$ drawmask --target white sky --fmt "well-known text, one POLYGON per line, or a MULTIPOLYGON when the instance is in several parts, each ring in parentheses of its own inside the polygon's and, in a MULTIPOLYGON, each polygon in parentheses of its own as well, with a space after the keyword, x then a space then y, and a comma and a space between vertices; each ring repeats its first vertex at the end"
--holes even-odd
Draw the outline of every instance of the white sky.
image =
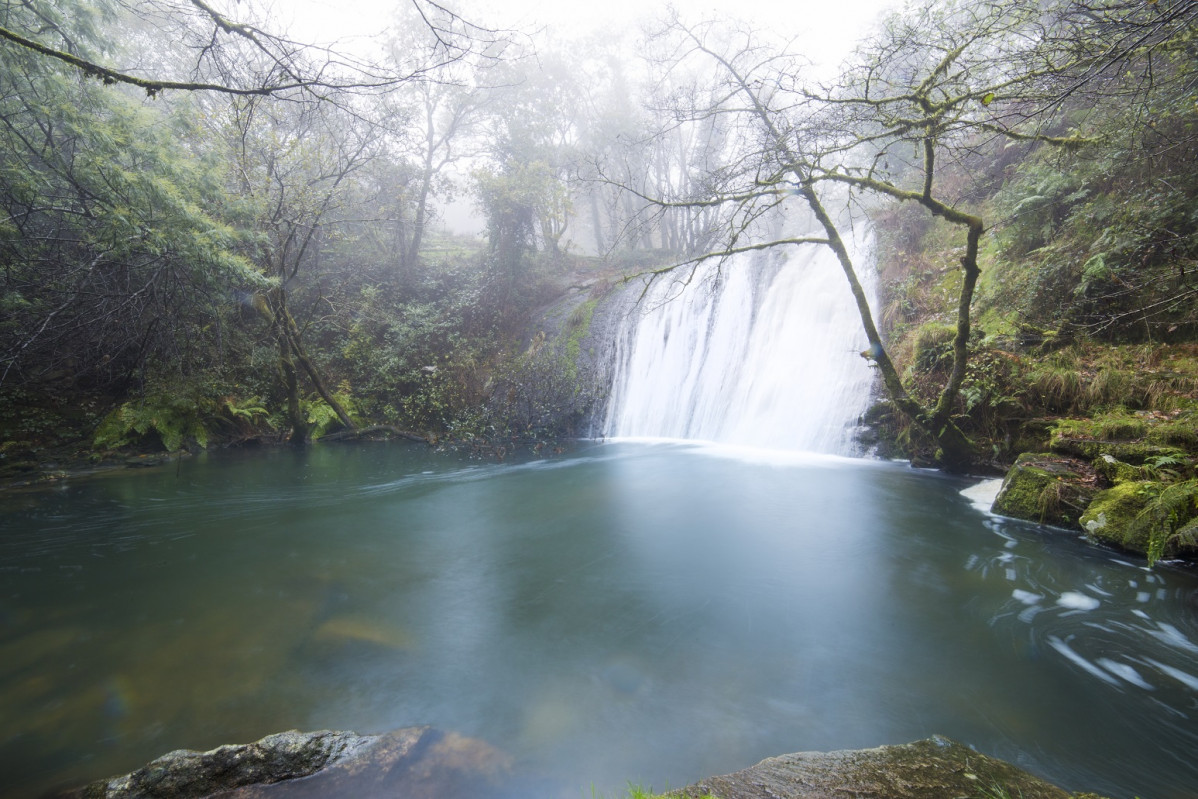
MULTIPOLYGON (((671 6, 690 23, 714 16, 735 16, 754 27, 795 42, 792 52, 799 52, 823 70, 833 69, 848 56, 854 45, 886 10, 897 7, 902 0, 675 0, 671 3, 666 0, 434 0, 470 21, 496 28, 539 34, 532 39, 535 46, 548 46, 616 28, 638 29, 639 25, 663 18, 671 6)), ((377 36, 391 25, 396 7, 411 0, 275 0, 276 15, 297 40, 314 44, 337 43, 353 51, 355 39, 377 36)), ((460 233, 477 233, 483 226, 471 199, 463 197, 440 209, 443 223, 460 233)))
MULTIPOLYGON (((686 19, 693 21, 716 14, 737 16, 759 28, 799 41, 799 49, 814 62, 829 65, 838 63, 885 9, 897 6, 900 0, 674 0, 545 0, 437 0, 444 6, 471 20, 505 28, 530 31, 544 28, 547 39, 569 39, 579 34, 625 26, 636 26, 639 21, 662 16, 671 5, 686 19)), ((389 25, 394 7, 410 0, 281 0, 275 7, 298 39, 308 41, 330 41, 378 34, 389 25)))

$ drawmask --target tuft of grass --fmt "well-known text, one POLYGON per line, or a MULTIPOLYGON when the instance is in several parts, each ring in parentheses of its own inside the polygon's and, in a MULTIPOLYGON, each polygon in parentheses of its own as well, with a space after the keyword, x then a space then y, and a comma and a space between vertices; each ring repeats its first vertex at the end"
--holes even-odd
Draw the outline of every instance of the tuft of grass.
POLYGON ((979 791, 977 799, 1022 799, 1023 795, 1021 789, 1016 788, 1015 793, 1005 786, 998 783, 992 783, 988 786, 982 786, 977 790, 979 791))
POLYGON ((1040 366, 1029 375, 1029 387, 1034 393, 1042 398, 1049 410, 1057 412, 1067 412, 1076 408, 1081 404, 1085 394, 1080 371, 1072 365, 1060 365, 1049 362, 1040 366))

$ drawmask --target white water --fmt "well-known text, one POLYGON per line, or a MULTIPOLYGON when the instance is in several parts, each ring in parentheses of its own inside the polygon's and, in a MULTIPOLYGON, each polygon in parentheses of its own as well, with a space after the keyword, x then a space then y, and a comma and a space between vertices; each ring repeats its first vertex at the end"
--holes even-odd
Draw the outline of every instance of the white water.
MULTIPOLYGON (((705 440, 763 448, 842 454, 852 452, 852 431, 868 404, 873 371, 859 353, 868 346, 848 284, 834 254, 826 247, 812 246, 780 252, 736 255, 721 265, 710 262, 699 267, 688 282, 689 273, 657 279, 632 311, 617 343, 615 372, 604 432, 609 437, 655 437, 705 440)), ((872 298, 874 275, 871 246, 864 236, 854 244, 854 261, 871 267, 860 276, 872 298)))

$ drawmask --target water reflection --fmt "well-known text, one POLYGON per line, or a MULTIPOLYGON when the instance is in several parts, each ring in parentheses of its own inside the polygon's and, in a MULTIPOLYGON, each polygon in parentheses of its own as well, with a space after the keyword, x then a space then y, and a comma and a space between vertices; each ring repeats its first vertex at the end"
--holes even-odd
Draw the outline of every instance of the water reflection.
POLYGON ((368 732, 426 723, 489 740, 517 758, 524 772, 551 777, 567 797, 593 786, 612 794, 630 781, 674 786, 786 751, 872 746, 945 733, 1074 788, 1157 799, 1188 796, 1198 777, 1196 579, 1171 566, 1149 570, 1073 539, 984 515, 960 495, 961 482, 893 465, 825 458, 769 456, 701 445, 597 445, 557 461, 489 465, 397 447, 323 448, 185 463, 157 473, 103 479, 0 500, 0 767, 12 797, 128 769, 168 749, 250 740, 284 728, 345 728, 368 732))

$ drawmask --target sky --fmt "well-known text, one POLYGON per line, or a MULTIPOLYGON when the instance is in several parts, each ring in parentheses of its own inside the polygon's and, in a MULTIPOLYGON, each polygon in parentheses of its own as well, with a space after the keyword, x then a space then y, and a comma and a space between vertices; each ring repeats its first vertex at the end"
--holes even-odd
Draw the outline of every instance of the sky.
MULTIPOLYGON (((663 15, 673 5, 685 18, 695 20, 716 14, 733 15, 766 30, 799 40, 799 49, 815 63, 838 64, 885 9, 896 6, 900 0, 676 0, 672 4, 663 0, 463 0, 437 0, 442 5, 472 20, 482 18, 512 30, 542 30, 549 41, 620 26, 635 26, 641 20, 663 15)), ((396 5, 410 0, 288 0, 277 5, 279 15, 291 25, 296 38, 305 41, 344 39, 374 35, 386 27, 396 5)))
MULTIPOLYGON (((472 22, 523 32, 539 32, 532 38, 535 45, 549 48, 568 40, 619 27, 635 28, 663 17, 672 5, 688 22, 716 16, 733 16, 797 44, 791 52, 800 52, 821 71, 831 71, 848 56, 854 45, 887 9, 897 7, 901 0, 678 0, 526 0, 434 0, 472 22)), ((276 14, 296 40, 316 44, 339 42, 338 49, 356 50, 355 40, 366 42, 389 27, 396 7, 412 0, 276 0, 276 14)), ((477 234, 483 227, 476 208, 468 197, 459 197, 455 202, 440 206, 441 221, 456 233, 477 234)))

